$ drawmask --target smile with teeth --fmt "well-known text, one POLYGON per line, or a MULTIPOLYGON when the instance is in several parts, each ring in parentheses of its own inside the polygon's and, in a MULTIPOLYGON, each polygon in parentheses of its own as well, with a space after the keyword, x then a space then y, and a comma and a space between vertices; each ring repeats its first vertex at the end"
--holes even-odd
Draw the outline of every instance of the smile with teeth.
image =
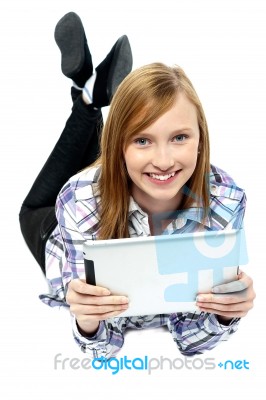
POLYGON ((152 178, 155 179, 162 181, 165 181, 169 179, 175 175, 176 173, 177 172, 172 172, 174 173, 163 175, 159 175, 152 173, 147 174, 152 178))

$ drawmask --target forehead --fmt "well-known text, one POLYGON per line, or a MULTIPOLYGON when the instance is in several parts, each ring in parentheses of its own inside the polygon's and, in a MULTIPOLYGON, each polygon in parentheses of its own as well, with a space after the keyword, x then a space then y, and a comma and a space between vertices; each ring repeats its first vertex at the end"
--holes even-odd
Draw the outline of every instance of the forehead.
POLYGON ((186 128, 194 130, 198 130, 198 119, 196 106, 190 101, 184 93, 179 93, 171 108, 159 117, 151 124, 144 130, 147 131, 157 129, 161 130, 176 129, 181 129, 186 128))

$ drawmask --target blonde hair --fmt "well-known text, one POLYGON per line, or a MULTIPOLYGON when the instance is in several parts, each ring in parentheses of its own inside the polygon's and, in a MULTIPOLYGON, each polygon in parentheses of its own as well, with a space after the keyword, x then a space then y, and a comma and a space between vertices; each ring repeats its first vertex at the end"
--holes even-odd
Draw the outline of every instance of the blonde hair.
POLYGON ((183 194, 182 208, 189 208, 195 200, 198 205, 208 208, 209 204, 209 190, 207 177, 210 169, 209 154, 209 138, 207 124, 203 109, 199 99, 192 84, 182 69, 178 66, 170 67, 160 63, 154 63, 137 69, 129 74, 119 86, 112 100, 108 116, 102 133, 101 144, 101 154, 96 164, 101 164, 101 173, 99 181, 101 199, 99 239, 124 238, 129 236, 128 227, 128 216, 130 189, 130 181, 124 161, 124 150, 132 137, 149 126, 173 106, 179 92, 183 92, 196 108, 200 134, 199 146, 200 152, 198 156, 197 164, 193 174, 187 183, 183 194))

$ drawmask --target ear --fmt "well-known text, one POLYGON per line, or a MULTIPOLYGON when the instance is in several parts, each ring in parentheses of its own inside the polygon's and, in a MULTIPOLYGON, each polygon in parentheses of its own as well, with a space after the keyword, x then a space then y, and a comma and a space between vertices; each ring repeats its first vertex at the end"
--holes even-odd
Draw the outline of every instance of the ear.
POLYGON ((198 154, 200 154, 202 148, 202 144, 200 140, 198 147, 198 154))

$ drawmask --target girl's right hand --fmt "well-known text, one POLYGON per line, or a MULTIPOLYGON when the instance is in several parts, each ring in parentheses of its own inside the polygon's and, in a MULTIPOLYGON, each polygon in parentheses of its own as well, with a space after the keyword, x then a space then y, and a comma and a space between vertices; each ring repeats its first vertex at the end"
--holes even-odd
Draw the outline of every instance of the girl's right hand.
POLYGON ((75 315, 77 322, 82 334, 91 335, 97 331, 99 325, 99 321, 116 316, 128 308, 128 298, 124 296, 113 296, 108 289, 101 287, 87 284, 84 280, 78 279, 74 279, 69 283, 66 297, 66 301, 70 306, 70 310, 73 315, 75 315))

